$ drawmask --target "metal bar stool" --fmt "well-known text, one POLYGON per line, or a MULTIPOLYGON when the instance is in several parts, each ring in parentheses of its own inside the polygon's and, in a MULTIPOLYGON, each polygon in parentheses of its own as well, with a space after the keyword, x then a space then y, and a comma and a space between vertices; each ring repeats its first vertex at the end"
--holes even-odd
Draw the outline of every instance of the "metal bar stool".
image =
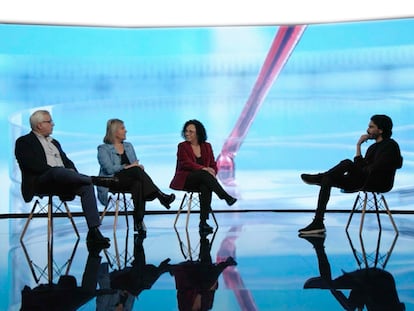
MULTIPOLYGON (((77 227, 74 221, 66 200, 60 197, 59 194, 36 194, 37 197, 25 224, 20 237, 20 242, 23 248, 31 270, 36 282, 39 282, 41 276, 37 276, 34 270, 34 265, 28 254, 23 240, 29 226, 29 225, 35 214, 42 215, 47 215, 47 221, 48 225, 47 230, 47 272, 49 282, 53 282, 53 269, 54 265, 53 254, 53 215, 58 212, 65 213, 70 221, 78 241, 79 241, 80 237, 77 227), (60 201, 58 204, 54 204, 53 196, 58 196, 60 201), (41 200, 44 197, 48 197, 47 203, 43 204, 41 200)), ((67 271, 69 270, 73 255, 67 263, 67 271)))
MULTIPOLYGON (((199 199, 200 193, 197 191, 186 191, 181 202, 179 209, 178 209, 174 223, 174 227, 176 227, 177 222, 180 215, 182 211, 186 206, 187 209, 186 224, 185 228, 188 229, 189 220, 191 211, 195 208, 200 208, 200 197, 199 199)), ((213 210, 211 208, 210 213, 214 221, 217 229, 218 227, 218 223, 214 214, 213 210)))
POLYGON ((380 216, 381 211, 385 211, 389 218, 397 236, 399 232, 393 218, 383 193, 379 192, 361 190, 359 191, 350 214, 346 227, 347 233, 349 227, 355 211, 361 211, 361 219, 359 229, 359 233, 361 237, 362 234, 366 212, 369 211, 375 210, 375 211, 380 232, 382 228, 380 216))
POLYGON ((121 191, 109 190, 111 193, 108 198, 108 200, 102 213, 100 218, 102 222, 107 212, 114 209, 115 213, 113 229, 116 231, 118 221, 118 217, 120 206, 121 204, 121 207, 125 213, 126 221, 126 226, 129 230, 128 211, 135 208, 132 201, 132 197, 127 198, 127 194, 131 194, 126 191, 121 191))

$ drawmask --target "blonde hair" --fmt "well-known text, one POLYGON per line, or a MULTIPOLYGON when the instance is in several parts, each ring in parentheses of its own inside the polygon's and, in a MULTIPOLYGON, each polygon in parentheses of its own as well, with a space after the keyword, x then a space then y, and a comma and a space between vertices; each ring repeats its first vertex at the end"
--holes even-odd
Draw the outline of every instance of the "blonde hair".
POLYGON ((118 119, 114 118, 116 119, 110 119, 107 121, 106 132, 106 133, 103 139, 103 142, 109 144, 113 144, 114 142, 114 136, 119 127, 120 126, 124 124, 124 123, 122 120, 118 119))

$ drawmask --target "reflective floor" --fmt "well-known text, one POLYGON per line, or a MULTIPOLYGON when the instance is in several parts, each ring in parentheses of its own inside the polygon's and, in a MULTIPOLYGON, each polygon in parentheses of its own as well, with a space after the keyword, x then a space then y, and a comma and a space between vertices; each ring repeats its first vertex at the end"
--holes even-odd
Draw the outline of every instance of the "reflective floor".
POLYGON ((359 235, 360 214, 355 214, 347 232, 345 227, 349 213, 328 213, 326 217, 326 238, 314 237, 306 239, 298 237, 297 230, 307 224, 312 217, 312 213, 302 212, 224 212, 215 213, 219 226, 213 234, 201 237, 198 231, 198 214, 191 214, 186 231, 186 214, 181 214, 174 227, 175 214, 146 214, 147 237, 143 239, 136 236, 132 230, 128 230, 124 216, 120 215, 114 232, 114 215, 108 215, 103 219, 102 232, 111 239, 111 247, 105 251, 88 250, 85 243, 86 227, 83 216, 74 217, 80 236, 78 240, 68 218, 54 216, 54 232, 50 260, 54 265, 48 265, 47 218, 33 218, 21 244, 19 238, 26 219, 0 219, 1 244, 4 255, 1 259, 1 310, 21 310, 22 301, 29 307, 24 310, 358 310, 357 306, 367 305, 364 310, 399 310, 400 302, 404 302, 406 310, 414 310, 414 219, 412 215, 396 214, 394 219, 399 231, 398 236, 386 215, 381 216, 382 230, 379 230, 375 214, 366 214, 362 235, 359 235), (203 307, 192 309, 197 304, 203 307))

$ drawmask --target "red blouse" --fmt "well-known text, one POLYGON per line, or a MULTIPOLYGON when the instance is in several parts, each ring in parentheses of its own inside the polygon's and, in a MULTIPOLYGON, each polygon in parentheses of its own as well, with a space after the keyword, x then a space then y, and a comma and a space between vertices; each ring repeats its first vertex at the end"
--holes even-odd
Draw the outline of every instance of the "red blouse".
POLYGON ((180 190, 184 190, 184 185, 187 177, 189 173, 195 170, 200 170, 206 167, 212 167, 217 173, 217 165, 214 156, 211 144, 207 142, 200 144, 201 154, 201 162, 202 164, 198 164, 190 142, 185 141, 178 144, 177 152, 177 156, 176 169, 175 174, 170 184, 170 189, 180 190))

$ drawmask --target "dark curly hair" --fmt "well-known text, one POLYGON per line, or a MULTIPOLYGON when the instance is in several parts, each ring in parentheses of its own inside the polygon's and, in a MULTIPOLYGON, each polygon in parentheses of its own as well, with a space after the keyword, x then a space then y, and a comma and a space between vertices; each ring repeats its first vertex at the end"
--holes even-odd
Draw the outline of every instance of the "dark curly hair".
POLYGON ((206 130, 203 124, 199 121, 195 119, 191 119, 191 120, 186 121, 183 127, 181 132, 181 136, 185 139, 185 132, 188 125, 192 124, 194 125, 196 129, 196 133, 199 145, 200 144, 206 142, 207 138, 207 135, 206 130))
POLYGON ((383 131, 381 136, 385 139, 391 138, 392 134, 392 130, 393 124, 392 120, 389 116, 382 114, 378 114, 371 117, 371 120, 377 127, 383 131))

